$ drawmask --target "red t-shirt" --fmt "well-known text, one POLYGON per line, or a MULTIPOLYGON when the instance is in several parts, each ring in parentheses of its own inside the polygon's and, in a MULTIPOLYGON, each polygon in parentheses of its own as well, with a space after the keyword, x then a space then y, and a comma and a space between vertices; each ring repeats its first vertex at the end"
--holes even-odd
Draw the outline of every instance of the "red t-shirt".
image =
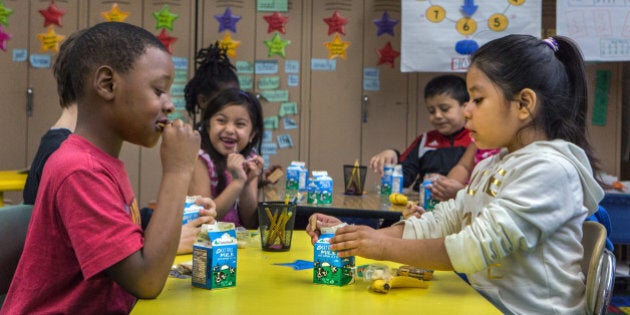
POLYGON ((141 229, 138 208, 123 162, 107 154, 79 136, 71 135, 50 158, 44 168, 41 184, 36 199, 23 253, 2 309, 0 313, 7 314, 53 313, 80 314, 129 313, 137 299, 111 279, 104 271, 143 247, 143 233, 141 229))

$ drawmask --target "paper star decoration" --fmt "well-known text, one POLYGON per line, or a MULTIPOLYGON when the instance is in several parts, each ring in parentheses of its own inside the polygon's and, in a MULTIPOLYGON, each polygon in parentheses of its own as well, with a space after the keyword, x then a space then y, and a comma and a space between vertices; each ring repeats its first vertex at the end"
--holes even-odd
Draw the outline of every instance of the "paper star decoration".
POLYGON ((286 25, 288 21, 288 17, 282 16, 279 12, 275 12, 271 15, 263 16, 263 17, 268 23, 268 31, 267 29, 268 34, 274 32, 272 31, 277 31, 283 34, 286 34, 285 23, 286 25))
POLYGON ((41 43, 41 52, 45 52, 50 50, 54 52, 58 52, 60 42, 67 36, 56 34, 54 30, 54 26, 49 26, 47 33, 39 33, 37 36, 41 43))
POLYGON ((278 55, 282 57, 286 57, 285 47, 289 44, 290 44, 290 40, 286 40, 282 39, 278 33, 276 32, 272 38, 271 40, 265 40, 264 43, 268 48, 268 57, 270 57, 274 55, 278 55))
POLYGON ((124 22, 130 14, 130 12, 125 11, 121 11, 118 4, 114 3, 110 11, 101 12, 101 14, 104 18, 106 21, 113 22, 124 22))
POLYGON ((153 16, 156 20, 156 30, 158 29, 162 29, 167 28, 172 31, 173 29, 173 24, 174 20, 178 18, 180 16, 169 11, 169 9, 168 5, 164 5, 161 10, 157 12, 153 12, 153 16))
POLYGON ((219 29, 218 31, 219 33, 225 30, 229 30, 234 33, 238 32, 236 30, 236 24, 241 18, 241 16, 233 15, 230 8, 228 6, 222 15, 214 15, 215 19, 219 22, 219 29))
POLYGON ((339 33, 343 35, 345 35, 344 25, 348 23, 348 19, 341 17, 337 11, 335 11, 332 16, 333 17, 328 18, 324 18, 323 21, 329 25, 328 34, 329 35, 333 34, 334 33, 339 33))
POLYGON ((226 50, 226 54, 230 57, 235 58, 237 57, 236 50, 237 47, 240 46, 241 41, 236 41, 232 39, 229 33, 225 33, 224 37, 220 40, 219 45, 220 47, 225 49, 226 50))
POLYGON ((5 32, 2 26, 0 24, 0 49, 3 49, 1 50, 6 51, 7 47, 6 45, 8 41, 8 40, 12 38, 12 35, 10 34, 5 32))
POLYGON ((373 20, 373 22, 377 27, 377 36, 381 36, 383 34, 391 34, 389 35, 395 36, 394 31, 394 27, 397 25, 399 21, 394 19, 391 19, 387 11, 384 11, 383 15, 382 15, 381 19, 377 19, 373 20))
POLYGON ((172 49, 172 45, 176 40, 177 42, 177 38, 171 36, 167 33, 166 29, 163 28, 160 33, 157 37, 167 49, 168 51, 171 55, 173 54, 172 49))
POLYGON ((52 24, 54 24, 60 27, 62 27, 62 23, 61 19, 62 17, 65 13, 65 11, 61 10, 55 5, 54 0, 50 2, 50 4, 47 9, 43 10, 39 10, 39 12, 44 18, 44 27, 46 27, 52 24))
POLYGON ((337 57, 341 57, 342 59, 346 59, 346 51, 349 46, 350 46, 350 42, 345 41, 347 42, 342 41, 338 34, 335 34, 335 36, 332 42, 325 42, 324 45, 329 51, 329 59, 333 59, 337 57))
POLYGON ((401 53, 393 49, 390 42, 386 42, 388 43, 381 49, 377 49, 377 53, 379 57, 379 59, 377 63, 377 65, 381 65, 386 63, 390 64, 391 68, 393 68, 395 60, 400 54, 401 53))
POLYGON ((6 26, 8 26, 8 18, 13 12, 13 10, 6 7, 5 7, 3 2, 1 0, 0 2, 0 24, 2 24, 6 26))

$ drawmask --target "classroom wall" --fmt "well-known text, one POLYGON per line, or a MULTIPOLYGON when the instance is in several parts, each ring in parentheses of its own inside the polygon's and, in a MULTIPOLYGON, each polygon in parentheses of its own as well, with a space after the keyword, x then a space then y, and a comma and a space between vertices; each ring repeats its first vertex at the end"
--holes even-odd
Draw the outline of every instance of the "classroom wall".
MULTIPOLYGON (((400 19, 400 0, 327 1, 311 0, 292 0, 288 2, 288 11, 280 14, 289 17, 286 33, 278 36, 290 42, 283 56, 271 54, 263 42, 273 37, 264 18, 273 12, 256 12, 256 1, 218 0, 116 1, 122 10, 131 12, 129 20, 159 35, 160 30, 152 13, 159 12, 167 2, 170 11, 178 15, 172 31, 167 29, 167 34, 177 38, 173 45, 174 55, 188 60, 188 68, 183 70, 190 77, 194 68, 193 56, 196 50, 228 35, 239 42, 238 54, 232 58, 234 62, 254 66, 257 60, 276 61, 279 70, 277 74, 259 73, 241 73, 253 82, 252 91, 260 95, 265 92, 256 85, 261 78, 280 77, 279 89, 288 91, 288 102, 297 103, 298 114, 288 115, 297 125, 297 129, 286 129, 282 123, 271 132, 277 145, 277 136, 289 135, 293 142, 290 147, 280 148, 268 158, 270 163, 286 166, 293 160, 305 161, 311 170, 328 170, 339 184, 343 182, 342 165, 358 161, 365 166, 372 155, 385 148, 405 149, 418 134, 430 129, 422 95, 424 86, 436 73, 400 73, 398 58, 393 65, 379 63, 375 51, 389 43, 394 50, 400 51, 400 24, 394 28, 394 36, 376 36, 372 21, 381 17, 385 9, 393 19, 400 19), (323 44, 334 39, 323 19, 330 17, 335 11, 350 21, 340 39, 349 42, 346 59, 337 57, 334 72, 311 67, 313 60, 324 61, 330 56, 323 44), (219 28, 215 16, 223 14, 228 6, 232 13, 241 17, 236 34, 219 28), (378 91, 365 89, 363 73, 364 68, 379 68, 381 85, 378 91), (298 86, 288 84, 289 74, 284 71, 288 59, 299 64, 298 86)), ((50 5, 51 0, 3 0, 4 5, 15 10, 4 30, 14 34, 5 51, 0 51, 0 64, 4 72, 0 77, 0 93, 5 96, 2 102, 3 113, 0 117, 0 139, 5 149, 0 152, 0 169, 15 169, 28 167, 42 134, 56 119, 59 113, 54 82, 49 68, 35 68, 26 61, 16 62, 12 53, 16 49, 23 49, 30 55, 48 56, 54 61, 55 51, 42 52, 37 35, 48 30, 39 11, 50 5), (23 20, 29 21, 29 28, 18 27, 23 20), (34 106, 35 111, 25 111, 29 103, 34 106), (35 91, 34 98, 27 94, 29 88, 35 91)), ((608 71, 611 77, 608 102, 608 120, 605 126, 591 126, 591 138, 602 161, 603 170, 611 174, 628 176, 628 163, 622 161, 622 108, 629 108, 622 100, 623 87, 627 84, 625 63, 593 63, 588 65, 590 93, 595 91, 594 79, 598 71, 608 71)), ((126 144, 120 157, 126 162, 132 183, 142 206, 154 201, 158 189, 161 170, 157 149, 144 149, 126 144)), ((66 11, 62 27, 52 26, 57 33, 68 34, 76 29, 102 21, 102 13, 111 10, 113 1, 55 0, 55 4, 66 11)), ((543 1, 543 35, 555 34, 555 1, 543 1)), ((262 99, 266 118, 278 115, 282 102, 262 99)), ((367 178, 366 190, 373 190, 379 179, 371 171, 367 178)), ((21 202, 21 193, 8 193, 7 198, 14 202, 21 202)), ((343 185, 336 185, 335 190, 341 191, 343 185)), ((277 185, 283 188, 283 178, 277 185)))

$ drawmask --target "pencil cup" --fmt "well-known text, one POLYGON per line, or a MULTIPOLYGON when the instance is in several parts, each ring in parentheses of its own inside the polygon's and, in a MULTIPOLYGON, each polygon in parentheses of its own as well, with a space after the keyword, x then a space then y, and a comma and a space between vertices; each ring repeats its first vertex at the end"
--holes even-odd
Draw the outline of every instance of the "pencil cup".
POLYGON ((288 251, 290 248, 296 213, 296 202, 269 201, 270 202, 260 202, 258 205, 258 211, 260 235, 262 250, 267 251, 288 251))
POLYGON ((352 165, 344 165, 344 193, 347 195, 361 195, 363 194, 367 168, 366 166, 352 165))

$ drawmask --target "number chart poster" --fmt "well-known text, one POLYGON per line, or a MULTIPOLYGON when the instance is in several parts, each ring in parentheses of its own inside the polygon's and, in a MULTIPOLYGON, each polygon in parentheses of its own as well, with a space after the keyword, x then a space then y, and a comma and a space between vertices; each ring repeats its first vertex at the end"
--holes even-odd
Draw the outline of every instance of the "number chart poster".
POLYGON ((510 34, 529 34, 540 38, 542 17, 542 0, 426 0, 422 1, 414 0, 402 0, 402 27, 401 72, 463 72, 467 71, 471 55, 475 50, 488 41, 510 34))
POLYGON ((557 34, 566 36, 576 41, 587 61, 630 61, 630 4, 628 0, 588 0, 557 0, 556 30, 557 34))

